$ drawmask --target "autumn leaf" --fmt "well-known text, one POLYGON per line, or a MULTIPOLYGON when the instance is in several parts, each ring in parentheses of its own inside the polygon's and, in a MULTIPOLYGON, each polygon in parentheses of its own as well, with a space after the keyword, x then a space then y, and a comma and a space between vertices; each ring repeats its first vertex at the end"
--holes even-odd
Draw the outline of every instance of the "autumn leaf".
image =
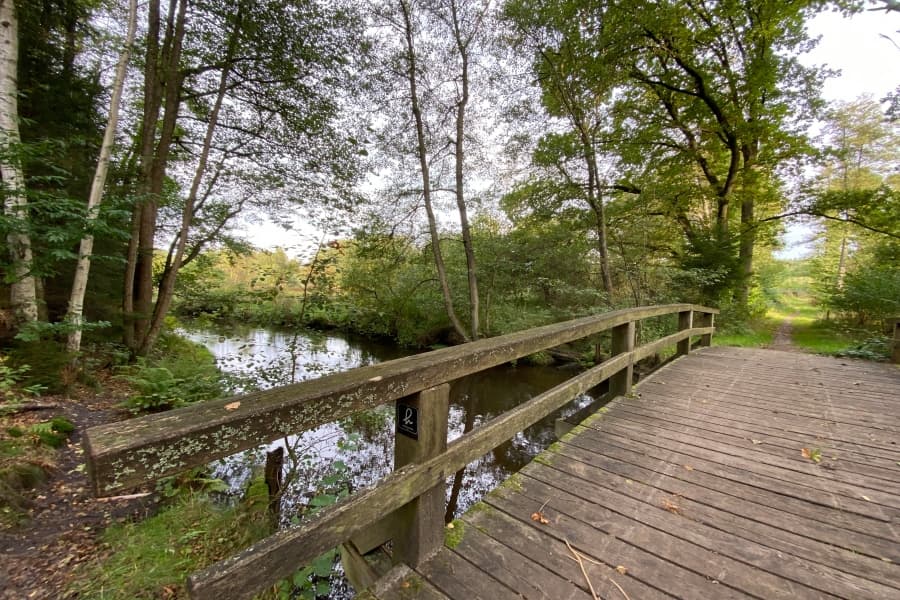
POLYGON ((674 514, 679 515, 681 514, 681 510, 679 506, 675 503, 668 499, 664 499, 662 505, 664 509, 674 514))
POLYGON ((751 442, 755 445, 759 445, 763 443, 763 441, 755 439, 751 439, 751 442))
POLYGON ((694 469, 695 468, 690 465, 684 465, 684 469, 688 471, 693 471, 694 469))
POLYGON ((614 569, 618 572, 623 575, 627 575, 627 569, 625 566, 619 565, 614 569))
POLYGON ((226 411, 232 411, 236 410, 240 407, 241 403, 240 401, 236 401, 225 405, 224 407, 226 411))
POLYGON ((801 453, 804 458, 811 460, 817 464, 821 462, 821 453, 820 449, 816 449, 802 448, 801 453))
POLYGON ((531 519, 536 522, 543 524, 548 524, 551 522, 546 517, 543 512, 539 511, 531 514, 531 519))

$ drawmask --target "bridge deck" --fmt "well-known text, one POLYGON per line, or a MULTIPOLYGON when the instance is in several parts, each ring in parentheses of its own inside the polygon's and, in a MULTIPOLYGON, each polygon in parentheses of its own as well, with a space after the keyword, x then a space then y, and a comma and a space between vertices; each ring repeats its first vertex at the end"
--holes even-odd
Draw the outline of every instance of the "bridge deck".
POLYGON ((696 352, 658 371, 636 388, 631 398, 618 398, 545 452, 464 516, 439 554, 414 571, 399 566, 361 597, 460 599, 543 598, 557 600, 599 598, 631 600, 665 598, 795 598, 900 599, 900 371, 894 366, 784 352, 714 347, 696 352), (534 521, 540 511, 548 522, 534 521))

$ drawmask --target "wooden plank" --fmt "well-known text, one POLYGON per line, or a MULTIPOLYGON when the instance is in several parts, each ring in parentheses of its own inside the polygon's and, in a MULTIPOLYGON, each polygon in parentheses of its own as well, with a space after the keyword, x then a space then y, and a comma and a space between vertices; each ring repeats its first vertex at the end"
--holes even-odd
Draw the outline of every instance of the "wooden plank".
POLYGON ((550 570, 541 563, 536 562, 517 552, 479 530, 478 526, 470 526, 469 522, 463 521, 465 529, 463 537, 459 544, 452 550, 502 583, 515 593, 530 599, 557 600, 590 600, 591 596, 588 592, 550 570))
MULTIPOLYGON (((762 409, 768 408, 787 414, 810 418, 823 419, 840 423, 884 430, 893 432, 897 432, 897 419, 892 416, 877 415, 871 412, 855 411, 848 411, 835 406, 827 397, 821 397, 824 391, 818 395, 810 395, 807 402, 798 392, 791 396, 789 391, 770 387, 768 393, 764 386, 754 385, 752 392, 740 388, 740 380, 704 380, 700 377, 690 378, 678 371, 678 375, 667 377, 664 383, 656 383, 665 389, 661 392, 666 395, 687 395, 693 393, 694 398, 710 401, 721 400, 724 393, 728 392, 728 399, 736 405, 762 409), (704 384, 703 381, 713 381, 715 385, 704 384)), ((742 385, 750 387, 749 381, 744 381, 742 385)))
MULTIPOLYGON (((642 454, 654 460, 661 456, 669 463, 691 466, 695 469, 738 483, 743 483, 760 489, 825 507, 861 515, 887 523, 900 520, 900 511, 869 502, 862 498, 852 498, 835 495, 817 488, 754 472, 731 461, 719 462, 695 456, 671 449, 662 448, 649 441, 636 440, 607 432, 603 433, 595 430, 581 434, 592 439, 592 443, 608 444, 610 448, 604 448, 603 453, 615 457, 616 447, 637 454, 642 454)), ((798 510, 794 504, 794 508, 781 508, 790 512, 798 510)), ((625 458, 630 462, 634 462, 635 458, 625 458)))
MULTIPOLYGON (((777 589, 787 589, 788 594, 798 597, 817 598, 824 594, 847 598, 878 600, 894 600, 897 590, 794 555, 780 552, 764 544, 758 544, 697 521, 684 503, 678 498, 658 491, 643 502, 636 501, 626 495, 613 492, 584 479, 542 464, 531 463, 524 471, 522 493, 533 498, 539 497, 550 489, 564 489, 566 493, 554 497, 552 501, 558 509, 576 517, 602 519, 613 527, 622 527, 623 535, 628 535, 629 522, 625 518, 638 515, 641 523, 719 555, 765 572, 762 578, 777 589), (792 581, 804 587, 793 587, 778 580, 792 581), (670 511, 663 508, 666 500, 676 507, 670 511)), ((751 577, 758 579, 753 569, 747 569, 751 577)), ((744 584, 741 589, 753 591, 744 584)), ((610 529, 618 537, 618 529, 610 529)), ((557 463, 566 463, 563 458, 557 463)))
POLYGON ((793 443, 786 446, 759 443, 733 432, 720 432, 708 426, 702 426, 698 423, 692 424, 682 424, 663 417, 650 417, 630 413, 622 409, 631 404, 623 402, 619 404, 616 412, 617 422, 634 427, 658 427, 665 430, 728 445, 750 458, 766 456, 766 463, 781 466, 796 464, 802 466, 803 472, 809 472, 809 467, 827 470, 832 475, 846 472, 866 481, 866 484, 890 493, 900 493, 900 486, 896 483, 900 477, 900 470, 889 470, 876 466, 865 460, 855 461, 847 459, 825 443, 810 439, 803 443, 793 443), (812 447, 821 449, 821 463, 812 466, 810 460, 801 454, 804 447, 812 447))
MULTIPOLYGON (((689 542, 672 531, 685 527, 691 535, 703 526, 683 517, 669 512, 661 506, 642 510, 627 516, 585 498, 590 492, 585 482, 557 474, 558 484, 550 485, 531 477, 550 468, 533 462, 523 474, 521 494, 534 500, 550 498, 546 510, 550 513, 562 513, 681 566, 756 597, 774 600, 833 598, 838 596, 787 581, 771 573, 779 559, 790 562, 770 549, 765 549, 727 535, 720 536, 713 544, 708 537, 692 535, 689 542), (742 561, 731 557, 736 554, 741 555, 742 561), (758 567, 753 563, 763 563, 765 567, 758 567)), ((543 475, 550 480, 557 472, 543 475)), ((625 505, 631 500, 621 497, 625 505)))
MULTIPOLYGON (((563 540, 556 537, 545 527, 540 527, 530 520, 517 519, 485 503, 480 503, 477 510, 466 513, 463 517, 464 521, 520 554, 527 557, 534 563, 539 563, 565 579, 572 582, 584 591, 589 589, 583 574, 563 540)), ((613 598, 620 593, 615 584, 619 585, 631 598, 645 600, 666 600, 673 598, 659 589, 648 585, 628 573, 622 574, 614 569, 624 561, 624 556, 612 557, 619 561, 608 565, 597 561, 583 561, 586 574, 599 595, 604 598, 613 598)))
POLYGON ((601 332, 634 320, 684 311, 719 312, 713 309, 686 304, 626 309, 555 324, 382 363, 295 384, 233 398, 214 400, 167 412, 91 428, 85 434, 84 441, 92 485, 96 495, 109 495, 119 490, 168 475, 292 434, 298 433, 335 420, 524 356, 601 332))
POLYGON ((664 402, 666 408, 689 413, 700 405, 702 413, 718 417, 726 416, 746 422, 765 426, 770 430, 795 434, 813 438, 829 439, 851 444, 855 444, 891 452, 897 447, 891 443, 896 437, 882 431, 868 428, 845 425, 839 427, 836 423, 825 420, 814 420, 786 415, 782 415, 779 411, 743 407, 698 399, 662 395, 648 387, 642 387, 636 396, 637 404, 653 409, 658 402, 664 402))
MULTIPOLYGON (((682 425, 694 425, 699 428, 720 433, 729 433, 757 445, 761 448, 777 447, 792 450, 810 445, 810 437, 768 428, 762 423, 737 420, 729 415, 720 416, 712 415, 706 411, 694 412, 674 409, 659 403, 652 405, 648 401, 660 399, 641 397, 642 402, 624 402, 619 404, 618 415, 633 419, 645 418, 654 419, 663 419, 682 425)), ((847 443, 829 439, 814 439, 815 444, 824 444, 827 449, 835 452, 844 460, 876 466, 883 471, 895 471, 900 479, 900 467, 894 459, 898 453, 858 444, 847 443)))
POLYGON ((869 501, 900 510, 900 498, 894 490, 884 491, 887 483, 882 480, 875 480, 844 471, 827 470, 811 461, 807 463, 782 459, 760 452, 747 450, 737 455, 734 450, 726 444, 676 432, 660 427, 645 425, 638 428, 623 420, 614 422, 596 423, 591 426, 597 429, 616 432, 621 435, 640 438, 642 436, 650 438, 662 446, 704 458, 720 461, 724 458, 741 464, 744 469, 759 473, 769 474, 779 479, 793 480, 808 486, 853 498, 868 497, 869 501))
MULTIPOLYGON (((842 547, 854 541, 850 531, 889 541, 894 539, 890 529, 889 521, 873 518, 866 514, 848 512, 842 507, 828 506, 818 490, 809 490, 808 496, 817 498, 818 502, 796 498, 781 487, 777 481, 768 482, 775 491, 757 486, 758 481, 741 479, 738 473, 723 473, 719 466, 677 455, 658 458, 659 454, 644 454, 619 447, 592 433, 570 438, 559 451, 582 461, 630 479, 653 481, 655 485, 666 485, 682 495, 693 496, 726 510, 744 515, 752 515, 755 520, 776 524, 781 511, 810 521, 808 526, 795 523, 790 528, 811 537, 842 547), (668 477, 673 477, 679 481, 670 481, 668 477), (765 507, 760 511, 754 505, 765 507), (827 537, 817 537, 827 532, 827 537)), ((872 540, 864 537, 856 542, 864 545, 872 540)))
POLYGON ((454 552, 450 551, 442 551, 430 560, 419 567, 418 572, 432 584, 450 598, 457 600, 496 600, 500 598, 506 598, 515 597, 516 593, 511 589, 501 583, 486 571, 478 568, 454 552))
MULTIPOLYGON (((544 507, 550 523, 541 527, 543 532, 561 541, 568 541, 577 550, 594 560, 607 564, 625 567, 628 575, 649 586, 662 590, 684 600, 696 600, 746 598, 752 597, 729 585, 724 585, 717 580, 720 570, 708 575, 715 563, 695 565, 698 569, 689 569, 661 557, 669 553, 661 546, 666 540, 657 535, 649 528, 634 521, 632 541, 627 543, 592 523, 588 523, 552 508, 544 507), (636 546, 634 540, 640 540, 636 546)), ((507 488, 501 488, 485 497, 485 502, 511 516, 535 527, 539 526, 531 521, 530 516, 544 500, 536 500, 511 491, 507 488)))
POLYGON ((356 596, 356 600, 451 600, 426 580, 405 565, 397 565, 381 579, 368 589, 356 596))
POLYGON ((575 437, 570 443, 562 444, 556 452, 561 459, 548 454, 545 458, 551 466, 644 503, 663 494, 668 498, 678 497, 675 503, 693 519, 729 533, 798 557, 803 560, 818 563, 875 582, 881 582, 900 589, 896 564, 846 549, 855 546, 852 535, 846 536, 847 532, 834 527, 827 521, 787 518, 765 505, 757 505, 753 496, 742 498, 711 488, 707 488, 679 479, 680 471, 691 475, 697 471, 688 471, 680 465, 666 464, 654 470, 639 468, 598 453, 587 451, 573 444, 579 441, 575 437), (829 538, 838 540, 839 544, 830 544, 829 538), (788 529, 783 528, 786 521, 792 523, 788 529))
POLYGON ((288 575, 323 552, 351 538, 368 524, 403 506, 427 490, 437 485, 466 465, 599 383, 626 365, 630 355, 619 355, 551 389, 507 412, 450 444, 444 454, 419 464, 400 469, 383 479, 378 486, 355 494, 347 500, 323 510, 308 522, 292 529, 280 531, 236 555, 212 565, 190 576, 187 585, 193 599, 219 600, 223 595, 236 599, 252 597, 255 592, 288 575))

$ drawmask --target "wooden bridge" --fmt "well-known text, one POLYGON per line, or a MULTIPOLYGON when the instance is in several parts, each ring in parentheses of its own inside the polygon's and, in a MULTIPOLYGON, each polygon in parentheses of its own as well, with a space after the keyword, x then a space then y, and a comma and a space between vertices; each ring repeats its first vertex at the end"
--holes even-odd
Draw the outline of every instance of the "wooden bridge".
POLYGON ((396 437, 396 470, 373 488, 359 492, 295 528, 282 531, 188 579, 193 598, 249 598, 338 544, 364 599, 577 598, 848 598, 900 598, 900 373, 895 366, 774 351, 709 347, 715 310, 689 304, 618 311, 393 361, 275 390, 213 402, 89 430, 86 442, 95 492, 105 495, 387 402, 396 402, 402 430, 396 437), (448 381, 534 352, 610 330, 609 359, 447 444, 448 381), (443 525, 444 481, 453 473, 605 379, 612 398, 448 528, 443 525), (635 348, 636 322, 677 313, 678 331, 635 348), (668 346, 677 346, 678 358, 632 388, 632 365, 668 346))

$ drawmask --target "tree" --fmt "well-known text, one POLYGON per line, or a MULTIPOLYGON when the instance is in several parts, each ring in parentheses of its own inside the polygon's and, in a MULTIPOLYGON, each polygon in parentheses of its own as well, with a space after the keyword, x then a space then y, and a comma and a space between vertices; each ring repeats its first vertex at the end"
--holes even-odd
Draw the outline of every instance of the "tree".
POLYGON ((125 287, 126 341, 135 353, 144 354, 154 345, 169 306, 179 270, 197 256, 206 245, 228 237, 229 225, 250 206, 266 211, 298 206, 309 199, 333 209, 352 204, 356 142, 349 122, 338 123, 338 116, 352 73, 350 57, 361 54, 361 25, 350 4, 309 2, 302 11, 273 0, 261 2, 242 1, 237 7, 214 0, 191 3, 196 17, 185 21, 185 0, 176 0, 174 13, 165 14, 165 35, 160 35, 162 16, 155 0, 150 3, 143 113, 139 134, 141 173, 138 189, 141 202, 135 205, 125 287), (162 227, 171 240, 157 289, 153 285, 152 259, 154 243, 162 227), (169 162, 179 167, 169 173, 169 162))
MULTIPOLYGON (((543 178, 557 179, 557 202, 561 207, 568 200, 582 198, 592 215, 603 289, 610 298, 614 292, 609 253, 605 196, 609 186, 601 170, 601 146, 609 122, 608 101, 615 84, 610 71, 590 55, 604 44, 606 21, 603 4, 588 12, 573 3, 511 2, 506 7, 507 15, 516 25, 519 34, 516 43, 518 47, 527 49, 533 56, 533 70, 540 87, 542 105, 549 115, 566 121, 567 131, 543 134, 533 156, 533 164, 544 171, 543 178)), ((604 47, 599 51, 608 52, 609 48, 604 47)))
POLYGON ((17 82, 19 41, 17 11, 14 0, 0 0, 0 168, 4 197, 4 215, 16 223, 7 237, 13 271, 11 275, 10 298, 17 323, 35 322, 38 318, 38 309, 35 277, 32 271, 33 259, 30 236, 27 228, 29 221, 24 172, 21 163, 21 140, 19 128, 18 95, 19 91, 17 82))
MULTIPOLYGON (((87 206, 89 223, 96 221, 103 195, 118 122, 119 109, 126 72, 130 57, 135 35, 137 16, 137 0, 129 0, 126 36, 116 69, 107 123, 87 206)), ((67 340, 67 350, 74 353, 79 351, 81 342, 83 307, 90 269, 94 238, 90 230, 80 241, 76 270, 72 285, 67 316, 67 320, 72 327, 67 340)))
MULTIPOLYGON (((812 45, 803 27, 807 14, 819 5, 815 2, 788 3, 765 0, 711 3, 681 0, 668 2, 603 2, 600 7, 584 2, 565 3, 558 11, 577 15, 583 34, 577 56, 601 79, 600 85, 613 85, 607 110, 616 118, 605 147, 607 152, 619 157, 619 176, 611 188, 627 193, 639 194, 645 202, 657 204, 656 210, 668 214, 682 230, 690 251, 712 266, 735 257, 735 300, 742 306, 747 307, 758 224, 758 212, 771 210, 780 203, 778 168, 808 152, 804 130, 818 108, 818 71, 799 64, 797 54, 812 45), (732 233, 734 221, 740 222, 737 233, 732 233)), ((594 89, 594 97, 601 102, 605 88, 594 89)))

